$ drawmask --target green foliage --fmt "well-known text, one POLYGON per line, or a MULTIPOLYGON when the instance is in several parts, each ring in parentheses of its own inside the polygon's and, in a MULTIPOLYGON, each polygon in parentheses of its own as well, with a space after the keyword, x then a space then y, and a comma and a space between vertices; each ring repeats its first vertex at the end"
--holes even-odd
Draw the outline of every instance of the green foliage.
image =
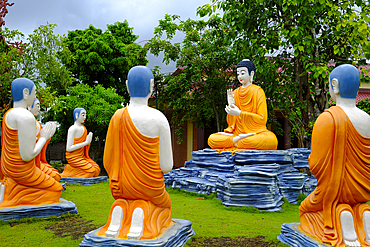
POLYGON ((43 113, 44 121, 56 121, 61 124, 51 142, 55 143, 66 140, 68 129, 70 126, 74 124, 73 114, 73 110, 79 106, 87 110, 87 118, 85 124, 86 127, 89 132, 93 132, 95 138, 94 139, 97 143, 98 153, 101 157, 104 147, 104 141, 108 127, 111 118, 117 109, 121 108, 125 101, 122 96, 118 95, 115 89, 111 88, 105 89, 100 85, 91 88, 89 85, 81 83, 73 87, 67 88, 67 96, 61 94, 56 101, 46 113, 43 113))
POLYGON ((279 70, 269 71, 275 75, 270 84, 263 87, 268 97, 276 101, 272 102, 290 121, 293 131, 301 141, 301 145, 308 145, 304 140, 308 138, 312 130, 311 126, 317 114, 323 112, 327 106, 327 81, 332 67, 329 67, 329 62, 333 62, 337 65, 344 63, 362 64, 365 58, 369 58, 370 33, 369 24, 370 7, 368 1, 357 1, 353 0, 337 1, 326 0, 314 1, 296 0, 298 1, 282 0, 271 1, 263 0, 258 1, 246 0, 212 0, 212 4, 207 4, 198 8, 198 15, 203 16, 214 16, 215 6, 223 12, 223 21, 228 28, 227 39, 232 41, 240 53, 259 64, 258 68, 263 69, 257 73, 266 73, 265 69, 272 63, 279 64, 279 70), (272 58, 268 60, 264 58, 267 54, 271 54, 272 58), (299 117, 301 121, 295 121, 299 117))
POLYGON ((53 161, 48 163, 53 167, 58 170, 59 173, 62 173, 64 170, 65 164, 64 164, 59 161, 53 161))
POLYGON ((234 75, 236 74, 234 65, 237 57, 225 35, 225 31, 226 27, 219 16, 213 16, 206 21, 202 20, 194 20, 188 19, 184 21, 175 15, 166 15, 164 19, 159 21, 159 25, 155 29, 155 37, 150 40, 145 46, 150 52, 157 56, 164 51, 164 62, 169 63, 171 60, 176 62, 181 71, 175 76, 169 75, 165 76, 158 95, 160 104, 165 105, 174 110, 172 121, 178 134, 182 133, 180 127, 183 123, 188 121, 193 122, 199 127, 205 127, 211 124, 216 118, 217 129, 222 130, 225 126, 226 114, 224 110, 226 102, 226 90, 237 85, 237 81, 234 75), (177 32, 185 34, 182 43, 171 43, 174 36, 177 32))
POLYGON ((359 100, 357 106, 359 108, 369 114, 370 114, 370 98, 366 98, 366 99, 359 100))
POLYGON ((61 54, 62 61, 78 80, 91 86, 99 84, 106 88, 112 87, 117 89, 118 94, 123 95, 127 100, 129 97, 126 88, 125 82, 127 74, 130 68, 137 65, 147 65, 146 50, 134 42, 137 40, 138 36, 133 34, 133 28, 129 27, 128 22, 125 21, 107 25, 107 31, 103 31, 91 25, 85 30, 68 31, 68 37, 64 40, 64 44, 67 45, 71 53, 69 54, 61 54))

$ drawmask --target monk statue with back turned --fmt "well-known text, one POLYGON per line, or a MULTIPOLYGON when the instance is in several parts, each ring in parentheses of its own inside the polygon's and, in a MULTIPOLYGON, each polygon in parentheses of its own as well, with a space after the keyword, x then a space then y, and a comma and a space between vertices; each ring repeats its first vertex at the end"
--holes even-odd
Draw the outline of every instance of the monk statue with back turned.
POLYGON ((13 81, 11 85, 11 91, 13 99, 13 108, 6 112, 3 118, 2 127, 2 146, 0 166, 0 208, 24 205, 35 205, 55 203, 59 202, 62 191, 62 187, 55 179, 48 175, 39 168, 36 163, 36 158, 39 154, 48 139, 52 137, 56 129, 56 124, 48 122, 40 131, 38 139, 36 139, 37 132, 36 121, 32 113, 26 109, 33 104, 35 98, 36 88, 35 84, 31 80, 24 78, 18 78, 13 81))
POLYGON ((68 130, 66 148, 66 158, 68 162, 61 176, 64 177, 89 178, 96 177, 100 174, 100 168, 98 164, 92 160, 89 156, 89 150, 93 135, 91 131, 88 135, 87 132, 87 128, 81 123, 84 123, 86 119, 86 110, 82 108, 75 108, 73 112, 74 123, 68 130))
POLYGON ((129 71, 126 83, 130 96, 130 102, 127 107, 117 110, 110 122, 106 139, 104 155, 104 166, 109 175, 111 192, 116 201, 113 203, 107 224, 101 228, 98 235, 103 236, 136 240, 157 238, 165 229, 171 225, 171 199, 165 189, 163 173, 171 171, 173 164, 170 129, 167 119, 161 112, 148 106, 148 100, 153 90, 154 78, 150 69, 144 66, 136 66, 129 71))
POLYGON ((360 75, 358 69, 351 65, 340 65, 330 73, 330 94, 336 105, 327 110, 318 117, 313 128, 311 150, 311 154, 309 158, 309 168, 317 179, 317 188, 300 204, 301 229, 325 243, 335 246, 370 246, 370 207, 366 202, 370 201, 370 116, 356 107, 356 98, 360 83, 360 75))
MULTIPOLYGON (((47 146, 51 139, 51 138, 47 140, 40 153, 36 158, 36 166, 40 168, 43 172, 54 178, 55 180, 59 182, 61 177, 58 171, 47 162, 46 158, 46 154, 47 146)), ((34 116, 38 116, 40 111, 40 102, 36 97, 32 105, 29 109, 29 110, 34 116)), ((37 134, 36 136, 38 141, 40 135, 41 125, 36 119, 36 129, 37 134)))
POLYGON ((221 132, 210 135, 208 142, 209 146, 220 151, 227 150, 277 150, 277 139, 274 133, 266 129, 267 117, 267 107, 265 95, 262 88, 252 83, 255 72, 255 65, 250 61, 245 59, 237 64, 237 75, 238 79, 242 85, 233 92, 230 88, 227 92, 228 104, 224 110, 228 113, 227 118, 228 128, 221 132))

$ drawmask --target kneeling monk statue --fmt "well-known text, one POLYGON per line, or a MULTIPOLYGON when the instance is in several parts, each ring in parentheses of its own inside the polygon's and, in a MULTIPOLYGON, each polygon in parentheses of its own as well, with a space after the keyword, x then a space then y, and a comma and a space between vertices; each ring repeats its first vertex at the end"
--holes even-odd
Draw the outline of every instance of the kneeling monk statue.
POLYGON ((230 89, 227 91, 228 99, 228 106, 226 106, 228 128, 221 132, 210 135, 208 142, 209 146, 213 149, 224 150, 234 150, 238 149, 245 150, 277 150, 277 139, 274 133, 266 129, 267 117, 267 107, 265 95, 262 88, 252 83, 255 71, 255 65, 250 60, 243 60, 237 64, 237 73, 238 79, 242 85, 234 91, 230 89))
POLYGON ((335 246, 370 246, 370 207, 367 203, 370 199, 370 115, 356 107, 356 98, 360 83, 360 75, 358 69, 351 65, 340 65, 331 72, 329 92, 336 105, 328 109, 318 117, 313 128, 311 150, 311 154, 309 158, 309 168, 317 179, 317 188, 300 204, 301 229, 325 243, 335 246))
POLYGON ((37 124, 33 114, 26 109, 33 104, 36 94, 36 86, 31 80, 24 78, 18 78, 13 81, 11 85, 11 91, 13 99, 13 108, 7 111, 3 117, 2 126, 2 145, 0 167, 0 208, 24 205, 35 205, 55 203, 59 202, 63 187, 54 179, 39 168, 36 163, 36 159, 48 139, 54 135, 56 128, 56 124, 49 122, 45 124, 44 128, 40 129, 39 137, 36 142, 37 128, 37 124))
MULTIPOLYGON (((47 162, 46 155, 47 146, 51 139, 48 139, 42 149, 38 156, 36 158, 36 166, 40 168, 43 172, 54 178, 55 180, 59 182, 61 177, 58 171, 47 162)), ((38 116, 40 111, 40 103, 39 101, 36 97, 32 105, 29 109, 29 110, 34 116, 38 116)), ((37 134, 36 136, 38 141, 39 137, 41 128, 41 124, 36 120, 36 127, 37 134)))
POLYGON ((130 102, 127 107, 117 110, 111 119, 107 133, 103 160, 105 168, 109 175, 111 192, 116 200, 112 206, 107 224, 99 230, 99 235, 118 238, 126 238, 134 240, 157 238, 171 223, 171 199, 165 188, 163 173, 171 171, 173 164, 170 129, 167 119, 160 111, 147 106, 149 98, 153 92, 154 77, 149 68, 142 66, 136 66, 129 71, 126 83, 130 96, 130 102))
POLYGON ((89 156, 89 150, 93 135, 91 131, 88 135, 86 127, 82 124, 86 119, 86 110, 82 108, 75 108, 73 112, 74 120, 74 124, 68 129, 66 149, 66 158, 68 162, 61 176, 64 177, 90 178, 98 176, 100 172, 100 168, 98 164, 92 160, 89 156))

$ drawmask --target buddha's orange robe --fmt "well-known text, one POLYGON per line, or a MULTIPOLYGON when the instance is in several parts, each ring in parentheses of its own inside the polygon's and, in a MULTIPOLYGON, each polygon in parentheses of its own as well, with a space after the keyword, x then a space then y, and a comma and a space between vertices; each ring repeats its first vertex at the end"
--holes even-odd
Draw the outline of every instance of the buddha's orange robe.
POLYGON ((208 140, 209 146, 214 149, 226 150, 243 149, 268 150, 277 150, 277 139, 274 133, 266 129, 267 117, 267 108, 265 95, 263 89, 256 85, 252 84, 246 87, 240 87, 233 91, 235 102, 235 104, 241 111, 240 117, 233 115, 227 115, 228 128, 223 131, 227 133, 233 134, 233 136, 229 136, 216 133, 211 135, 208 140), (247 134, 249 133, 256 133, 256 135, 247 137, 237 142, 237 146, 235 147, 232 139, 240 134, 247 134))
POLYGON ((116 200, 112 207, 108 222, 98 233, 103 236, 111 221, 111 215, 114 207, 118 205, 122 207, 124 212, 122 226, 119 234, 119 238, 126 238, 129 230, 134 209, 138 207, 142 208, 144 212, 144 231, 142 239, 149 239, 157 237, 171 222, 171 199, 165 189, 163 173, 160 168, 159 157, 159 137, 150 137, 142 135, 137 129, 130 118, 127 108, 116 111, 110 122, 107 134, 104 155, 104 166, 108 173, 110 180, 110 184, 112 195, 116 200))
MULTIPOLYGON (((51 139, 51 138, 47 140, 42 149, 40 153, 36 158, 36 164, 43 172, 52 177, 57 181, 59 182, 61 177, 58 171, 47 162, 46 158, 46 154, 47 146, 51 139)), ((36 121, 40 128, 38 129, 41 129, 41 125, 36 119, 36 121)), ((39 138, 40 130, 37 134, 37 139, 39 138)))
POLYGON ((9 207, 23 205, 36 205, 54 203, 59 202, 63 187, 54 179, 39 169, 36 165, 36 160, 35 158, 29 161, 22 160, 19 149, 18 130, 10 128, 7 124, 6 121, 8 111, 4 116, 2 124, 2 143, 0 178, 1 183, 5 185, 5 193, 3 202, 0 204, 0 208, 5 207, 9 207))
POLYGON ((343 210, 347 210, 351 212, 354 218, 355 227, 361 246, 370 246, 365 240, 362 216, 364 211, 370 209, 366 202, 370 201, 370 138, 364 137, 358 133, 345 113, 338 105, 327 110, 319 116, 315 123, 312 136, 312 148, 309 160, 309 166, 311 171, 317 179, 317 188, 300 204, 301 229, 321 240, 334 246, 344 246, 341 229, 340 220, 340 214, 343 210))
MULTIPOLYGON (((64 177, 73 177, 86 178, 97 177, 100 172, 100 168, 98 164, 92 160, 89 156, 89 152, 90 144, 85 146, 71 152, 66 152, 66 158, 68 162, 61 176, 64 177)), ((74 139, 73 145, 81 143, 85 141, 87 136, 87 129, 82 125, 84 129, 82 136, 74 139)))

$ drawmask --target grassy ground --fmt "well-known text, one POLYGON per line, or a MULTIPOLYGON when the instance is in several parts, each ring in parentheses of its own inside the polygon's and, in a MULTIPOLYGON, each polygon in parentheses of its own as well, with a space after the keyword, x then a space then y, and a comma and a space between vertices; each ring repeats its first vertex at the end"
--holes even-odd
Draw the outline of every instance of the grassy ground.
MULTIPOLYGON (((71 217, 56 217, 48 219, 38 219, 24 220, 12 222, 0 222, 0 246, 77 246, 82 240, 84 234, 105 224, 107 220, 110 208, 114 200, 111 195, 108 182, 88 186, 72 185, 62 194, 62 198, 69 200, 75 203, 80 215, 71 217)), ((281 224, 285 222, 299 222, 298 205, 285 203, 282 212, 260 212, 254 208, 227 208, 222 205, 221 202, 213 197, 205 197, 182 192, 180 191, 168 189, 173 203, 172 218, 186 219, 193 222, 193 228, 196 234, 194 239, 214 237, 232 237, 243 236, 249 238, 253 238, 259 236, 264 236, 267 241, 277 241, 276 238, 280 233, 281 224)))

